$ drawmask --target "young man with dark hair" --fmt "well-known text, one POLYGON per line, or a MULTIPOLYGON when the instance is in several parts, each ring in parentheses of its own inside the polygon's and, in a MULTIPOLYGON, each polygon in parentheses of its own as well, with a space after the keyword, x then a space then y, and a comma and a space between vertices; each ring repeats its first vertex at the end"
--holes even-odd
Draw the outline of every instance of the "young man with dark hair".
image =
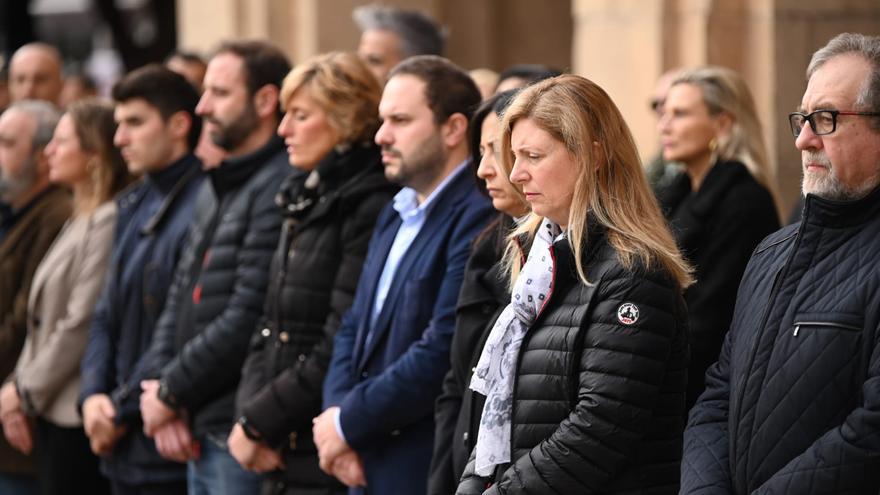
POLYGON ((93 451, 102 457, 101 468, 116 494, 186 494, 186 474, 184 465, 163 459, 158 453, 154 442, 143 434, 138 401, 143 364, 141 357, 148 348, 171 281, 174 268, 184 245, 196 198, 204 177, 200 163, 191 152, 201 130, 201 119, 194 114, 199 94, 183 77, 157 64, 135 70, 117 83, 111 92, 116 103, 115 118, 118 125, 114 140, 132 173, 143 175, 143 179, 119 196, 117 233, 105 288, 97 304, 82 365, 80 400, 85 429, 93 451))

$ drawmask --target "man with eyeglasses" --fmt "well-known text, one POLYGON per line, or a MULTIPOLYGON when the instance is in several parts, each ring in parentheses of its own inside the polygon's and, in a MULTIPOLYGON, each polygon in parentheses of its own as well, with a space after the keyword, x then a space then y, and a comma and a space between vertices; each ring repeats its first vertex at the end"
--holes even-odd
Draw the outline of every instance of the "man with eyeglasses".
POLYGON ((804 219, 769 236, 755 250, 740 286, 735 313, 718 362, 706 373, 707 388, 691 412, 684 438, 681 489, 682 494, 785 494, 878 493, 880 489, 880 262, 880 133, 880 37, 845 33, 836 37, 814 54, 807 71, 808 84, 799 110, 788 117, 803 159, 804 219))

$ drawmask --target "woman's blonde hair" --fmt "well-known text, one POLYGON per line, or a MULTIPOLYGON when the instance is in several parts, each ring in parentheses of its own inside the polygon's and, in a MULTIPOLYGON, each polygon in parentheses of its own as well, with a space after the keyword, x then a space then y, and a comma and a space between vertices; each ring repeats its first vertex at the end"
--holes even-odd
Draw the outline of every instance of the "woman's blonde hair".
MULTIPOLYGON (((691 268, 681 255, 644 175, 633 137, 620 112, 605 91, 593 82, 577 75, 563 75, 537 83, 523 90, 506 110, 501 126, 502 138, 502 166, 509 175, 513 167, 511 148, 511 132, 518 121, 528 119, 565 146, 579 171, 574 190, 568 221, 568 237, 573 250, 578 276, 585 284, 589 283, 581 255, 587 244, 588 215, 606 228, 608 240, 625 268, 632 269, 639 262, 647 268, 660 264, 683 289, 692 283, 691 268)), ((532 212, 510 236, 505 254, 505 262, 511 271, 511 285, 521 269, 521 253, 516 239, 525 234, 532 238, 543 219, 532 212)))
POLYGON ((700 89, 703 101, 711 115, 727 114, 732 120, 731 130, 728 136, 719 137, 715 151, 717 158, 721 160, 735 160, 744 164, 756 181, 769 190, 776 200, 775 177, 769 165, 768 155, 761 126, 750 90, 741 75, 732 69, 715 66, 706 66, 683 71, 673 80, 672 86, 680 84, 690 84, 700 89))
POLYGON ((371 142, 379 126, 378 107, 382 90, 377 80, 367 67, 356 55, 346 52, 332 52, 315 56, 296 66, 285 78, 282 85, 280 96, 282 111, 286 110, 294 94, 301 89, 307 90, 309 95, 326 113, 330 125, 340 133, 341 143, 349 144, 371 142))
POLYGON ((75 102, 68 106, 66 113, 70 116, 81 149, 93 155, 86 166, 91 180, 85 197, 79 198, 75 207, 78 213, 88 213, 103 203, 110 200, 130 182, 132 178, 118 148, 113 143, 116 126, 114 119, 114 107, 112 102, 97 98, 86 98, 75 102))

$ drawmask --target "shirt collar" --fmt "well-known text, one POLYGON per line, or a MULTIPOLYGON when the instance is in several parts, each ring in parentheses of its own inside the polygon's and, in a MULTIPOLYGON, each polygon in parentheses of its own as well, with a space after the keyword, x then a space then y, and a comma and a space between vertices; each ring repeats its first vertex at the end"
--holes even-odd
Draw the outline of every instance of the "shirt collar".
POLYGON ((426 213, 435 200, 455 177, 457 177, 467 166, 471 159, 467 159, 462 162, 449 174, 442 181, 421 204, 418 203, 416 191, 409 187, 404 187, 394 196, 393 207, 404 221, 426 213))

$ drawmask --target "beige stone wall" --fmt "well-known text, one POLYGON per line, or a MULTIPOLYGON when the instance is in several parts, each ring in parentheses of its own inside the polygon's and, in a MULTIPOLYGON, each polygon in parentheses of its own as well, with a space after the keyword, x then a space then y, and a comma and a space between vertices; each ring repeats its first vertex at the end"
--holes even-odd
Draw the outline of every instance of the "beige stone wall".
MULTIPOLYGON (((448 28, 447 56, 464 68, 488 67, 497 70, 514 63, 544 63, 563 69, 571 66, 571 43, 573 26, 570 0, 544 0, 539 3, 532 0, 395 0, 382 3, 421 10, 431 14, 448 28)), ((360 0, 178 0, 180 47, 207 52, 222 39, 234 37, 257 37, 271 40, 279 45, 295 60, 301 60, 311 55, 332 50, 355 50, 360 33, 350 17, 355 6, 371 2, 360 0)))
MULTIPOLYGON (((647 106, 656 78, 672 67, 717 63, 742 72, 754 93, 778 180, 784 214, 798 196, 801 165, 785 117, 797 105, 805 86, 803 74, 811 53, 834 35, 846 30, 880 34, 880 2, 874 0, 415 0, 391 0, 383 3, 425 10, 449 28, 448 57, 465 68, 487 67, 497 70, 514 63, 543 63, 587 76, 606 88, 629 122, 644 157, 650 157, 658 150, 654 116, 647 106)), ((350 16, 352 8, 368 2, 361 0, 178 0, 180 45, 185 48, 207 51, 221 39, 235 37, 259 37, 277 42, 295 61, 328 50, 355 50, 359 34, 350 16)))

